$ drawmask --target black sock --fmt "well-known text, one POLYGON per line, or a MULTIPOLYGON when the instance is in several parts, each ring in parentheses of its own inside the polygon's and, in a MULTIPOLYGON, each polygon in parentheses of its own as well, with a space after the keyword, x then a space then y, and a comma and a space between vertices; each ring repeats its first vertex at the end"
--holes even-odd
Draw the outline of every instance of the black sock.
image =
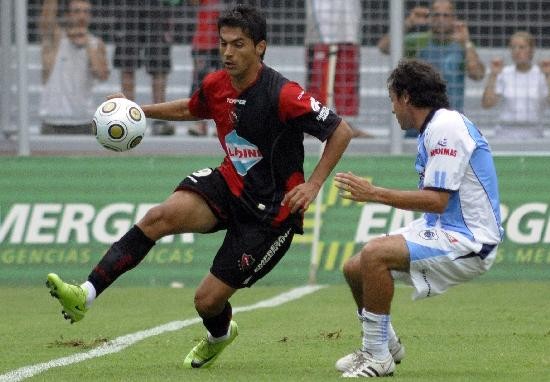
POLYGON ((209 332, 213 337, 221 337, 227 334, 229 327, 230 321, 232 317, 232 308, 230 303, 227 301, 225 306, 221 313, 213 317, 209 318, 203 318, 203 324, 209 332))
POLYGON ((96 290, 96 296, 98 296, 122 274, 138 265, 143 259, 154 245, 154 241, 150 239, 142 232, 140 228, 134 225, 121 239, 113 244, 87 278, 92 283, 96 290))

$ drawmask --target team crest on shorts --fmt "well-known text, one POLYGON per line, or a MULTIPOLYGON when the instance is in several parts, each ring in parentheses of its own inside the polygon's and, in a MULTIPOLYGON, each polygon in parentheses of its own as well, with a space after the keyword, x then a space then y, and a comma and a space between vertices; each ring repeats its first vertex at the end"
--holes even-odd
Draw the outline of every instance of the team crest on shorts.
POLYGON ((243 271, 250 269, 255 262, 255 260, 252 256, 245 253, 244 252, 239 261, 238 262, 239 268, 242 272, 243 271))
POLYGON ((419 231, 419 235, 422 239, 427 240, 437 240, 438 238, 438 236, 435 230, 433 230, 427 229, 429 230, 424 230, 420 232, 419 231))

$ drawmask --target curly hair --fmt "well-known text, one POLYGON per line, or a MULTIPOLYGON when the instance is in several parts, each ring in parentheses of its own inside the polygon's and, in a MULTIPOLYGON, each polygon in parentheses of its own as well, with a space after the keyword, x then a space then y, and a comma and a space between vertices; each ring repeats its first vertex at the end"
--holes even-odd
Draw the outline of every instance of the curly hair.
POLYGON ((449 102, 446 90, 446 85, 439 72, 432 66, 426 62, 418 59, 403 59, 393 71, 388 78, 387 83, 389 90, 399 97, 406 93, 409 97, 412 106, 424 108, 449 108, 449 102))

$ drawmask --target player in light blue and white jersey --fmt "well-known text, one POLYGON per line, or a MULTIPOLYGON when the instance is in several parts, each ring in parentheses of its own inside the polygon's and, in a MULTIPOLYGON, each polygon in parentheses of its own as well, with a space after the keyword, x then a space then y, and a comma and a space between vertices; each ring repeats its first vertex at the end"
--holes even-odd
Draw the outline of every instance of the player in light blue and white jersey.
POLYGON ((429 114, 425 127, 418 139, 418 150, 416 169, 420 176, 419 189, 435 189, 449 192, 449 200, 443 213, 425 212, 424 221, 428 227, 436 227, 460 233, 470 240, 494 246, 501 241, 503 231, 500 225, 499 200, 497 178, 490 149, 487 141, 472 122, 459 112, 440 108, 429 114))
POLYGON ((391 325, 390 310, 395 279, 402 280, 414 287, 413 299, 439 295, 454 285, 466 282, 486 272, 491 266, 504 233, 501 223, 497 175, 488 143, 473 123, 458 111, 450 110, 445 83, 438 72, 426 62, 414 60, 402 60, 388 79, 389 94, 394 112, 402 130, 413 128, 418 130, 418 151, 415 166, 420 178, 418 191, 403 191, 374 186, 368 181, 351 173, 338 173, 335 179, 343 197, 357 201, 382 203, 400 209, 425 212, 423 216, 402 229, 371 241, 364 246, 360 253, 348 260, 344 266, 344 273, 358 308, 358 314, 363 328, 362 349, 337 360, 336 367, 346 377, 376 377, 394 374, 395 365, 404 358, 404 348, 391 325))

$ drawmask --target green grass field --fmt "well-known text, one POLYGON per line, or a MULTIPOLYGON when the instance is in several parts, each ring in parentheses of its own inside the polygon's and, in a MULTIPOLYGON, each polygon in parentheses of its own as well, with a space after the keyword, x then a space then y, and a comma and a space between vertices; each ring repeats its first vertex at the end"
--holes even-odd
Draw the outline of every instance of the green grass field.
MULTIPOLYGON (((54 367, 26 380, 50 381, 337 381, 341 375, 332 367, 337 358, 360 346, 360 327, 356 318, 350 294, 344 285, 331 286, 281 306, 237 313, 235 318, 240 328, 240 335, 209 370, 188 370, 181 367, 182 359, 203 333, 202 325, 196 324, 175 331, 153 336, 115 353, 60 367, 54 367)), ((416 302, 410 300, 411 289, 397 287, 392 313, 394 325, 406 347, 407 357, 398 367, 394 379, 402 381, 550 381, 550 282, 502 283, 480 281, 456 287, 440 297, 416 302)), ((0 299, 3 309, 0 322, 0 381, 7 381, 5 374, 21 367, 34 365, 79 353, 85 353, 118 337, 154 327, 173 321, 194 318, 193 289, 141 288, 111 288, 97 300, 83 322, 72 325, 62 319, 58 303, 49 296, 45 287, 20 289, 0 287, 0 299)), ((242 292, 232 299, 233 307, 246 306, 274 296, 291 288, 259 286, 242 292)))

